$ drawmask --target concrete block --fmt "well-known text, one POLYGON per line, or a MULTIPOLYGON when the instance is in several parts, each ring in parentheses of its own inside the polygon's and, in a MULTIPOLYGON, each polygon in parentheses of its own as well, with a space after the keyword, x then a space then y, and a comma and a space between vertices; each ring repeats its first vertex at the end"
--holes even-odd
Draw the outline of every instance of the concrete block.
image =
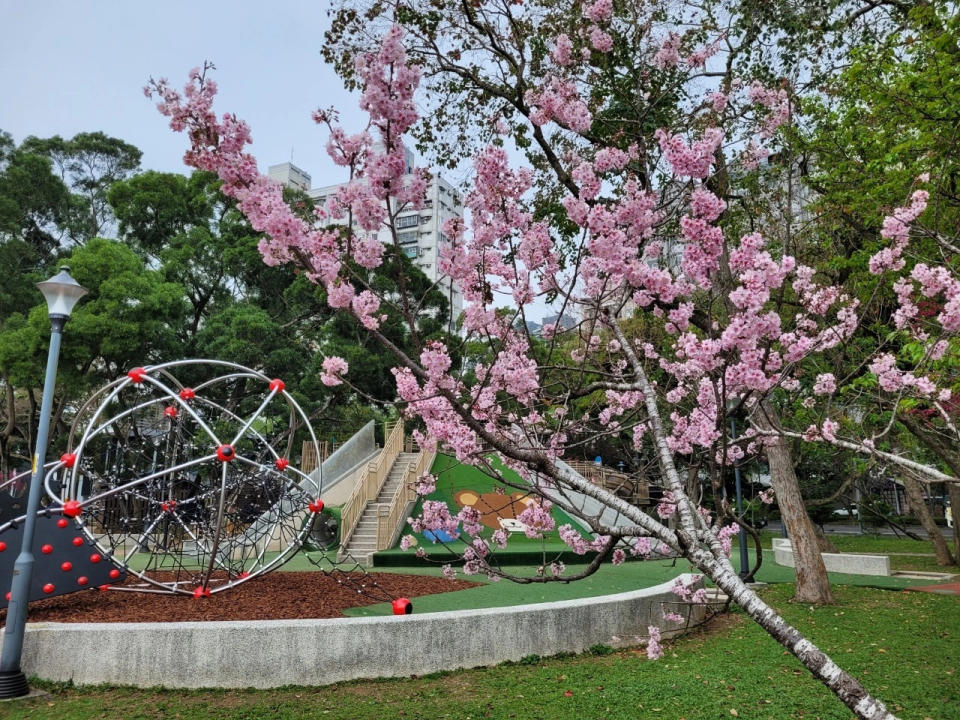
MULTIPOLYGON (((827 571, 849 574, 880 576, 891 576, 889 557, 884 555, 873 555, 849 553, 821 553, 827 571)), ((775 560, 778 565, 789 567, 796 567, 789 539, 774 538, 772 542, 775 560)))

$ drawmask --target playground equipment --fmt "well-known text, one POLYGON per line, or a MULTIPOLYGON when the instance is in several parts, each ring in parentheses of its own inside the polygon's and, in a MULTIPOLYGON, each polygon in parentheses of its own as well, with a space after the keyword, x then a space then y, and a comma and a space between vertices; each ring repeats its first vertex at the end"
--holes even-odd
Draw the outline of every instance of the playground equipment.
MULTIPOLYGON (((128 573, 138 579, 113 589, 173 593, 208 597, 280 566, 298 551, 322 508, 320 470, 308 476, 290 464, 290 452, 301 435, 316 447, 317 443, 307 417, 281 381, 234 363, 210 360, 187 360, 134 369, 93 394, 77 412, 65 454, 46 471, 44 485, 47 501, 37 535, 41 558, 50 557, 35 573, 38 592, 31 599, 124 580, 128 573), (93 571, 105 568, 106 577, 93 571)), ((22 518, 0 517, 0 569, 19 549, 18 531, 22 518)), ((16 504, 7 494, 7 513, 16 504)))

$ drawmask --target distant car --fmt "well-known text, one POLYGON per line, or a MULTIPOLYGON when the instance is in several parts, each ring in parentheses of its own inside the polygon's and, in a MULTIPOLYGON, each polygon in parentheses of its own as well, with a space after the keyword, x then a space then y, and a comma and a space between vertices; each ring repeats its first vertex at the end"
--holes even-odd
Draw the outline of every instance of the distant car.
POLYGON ((854 517, 855 519, 858 515, 858 508, 841 508, 834 510, 833 514, 838 518, 854 517))
POLYGON ((945 509, 945 515, 946 523, 948 528, 953 528, 954 523, 952 509, 951 505, 947 505, 945 509))

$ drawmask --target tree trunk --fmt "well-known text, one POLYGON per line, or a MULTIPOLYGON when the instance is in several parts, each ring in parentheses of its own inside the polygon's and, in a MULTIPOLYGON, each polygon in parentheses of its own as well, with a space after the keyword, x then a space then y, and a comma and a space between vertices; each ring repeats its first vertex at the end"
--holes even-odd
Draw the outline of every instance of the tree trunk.
POLYGON ((895 720, 896 716, 886 710, 882 702, 870 695, 858 680, 836 665, 834 661, 787 622, 739 579, 730 564, 714 559, 698 565, 722 590, 779 643, 799 659, 802 664, 821 682, 829 688, 860 720, 895 720))
POLYGON ((819 526, 814 525, 814 530, 816 534, 818 548, 821 553, 836 553, 840 552, 819 526))
MULTIPOLYGON (((816 530, 807 512, 800 492, 798 480, 794 468, 791 451, 786 438, 774 435, 766 446, 772 484, 778 506, 790 540, 794 558, 797 581, 794 601, 815 604, 828 604, 833 602, 826 570, 820 553, 816 530)), ((764 430, 775 430, 774 425, 776 414, 771 404, 764 400, 752 419, 764 430)))
POLYGON ((937 564, 941 566, 954 565, 954 560, 944 538, 934 520, 925 502, 920 482, 912 474, 907 473, 902 476, 908 502, 913 512, 915 513, 934 546, 937 564))
POLYGON ((954 555, 957 560, 960 561, 960 485, 952 484, 947 484, 947 489, 951 507, 953 527, 954 555))

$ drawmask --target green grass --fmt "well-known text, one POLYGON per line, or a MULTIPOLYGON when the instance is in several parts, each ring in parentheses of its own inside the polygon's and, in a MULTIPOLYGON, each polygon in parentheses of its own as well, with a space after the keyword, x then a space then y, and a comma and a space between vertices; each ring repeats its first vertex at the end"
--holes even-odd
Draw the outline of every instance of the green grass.
MULTIPOLYGON (((853 715, 761 630, 736 612, 711 629, 669 643, 663 660, 653 663, 638 651, 596 652, 579 656, 541 660, 533 657, 517 664, 436 674, 429 677, 350 682, 321 688, 288 688, 266 691, 196 691, 83 688, 41 683, 52 695, 5 705, 0 714, 11 720, 34 719, 78 720, 91 718, 227 720, 328 718, 332 720, 431 719, 473 720, 483 718, 523 720, 586 718, 593 720, 664 718, 671 720, 765 719, 848 720, 853 715)), ((956 720, 960 715, 960 605, 955 597, 851 587, 837 587, 838 604, 820 609, 789 603, 793 587, 781 584, 764 592, 767 600, 882 699, 904 720, 956 720)))

